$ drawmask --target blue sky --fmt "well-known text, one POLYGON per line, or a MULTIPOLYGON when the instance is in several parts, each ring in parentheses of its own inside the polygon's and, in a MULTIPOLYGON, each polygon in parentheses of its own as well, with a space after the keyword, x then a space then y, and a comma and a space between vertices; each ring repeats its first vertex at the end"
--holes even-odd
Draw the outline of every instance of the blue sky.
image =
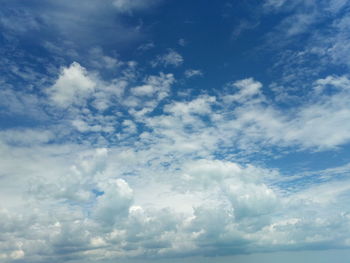
POLYGON ((0 0, 0 255, 0 262, 72 262, 157 262, 164 263, 187 262, 223 263, 230 262, 348 262, 350 243, 350 105, 350 32, 350 2, 346 0, 185 1, 181 0, 92 0, 78 1, 0 0))

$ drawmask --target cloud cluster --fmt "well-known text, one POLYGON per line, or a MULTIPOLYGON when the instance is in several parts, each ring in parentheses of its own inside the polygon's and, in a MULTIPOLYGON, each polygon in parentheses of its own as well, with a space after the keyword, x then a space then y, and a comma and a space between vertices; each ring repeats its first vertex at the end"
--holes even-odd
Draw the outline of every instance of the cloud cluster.
POLYGON ((264 36, 266 41, 265 48, 270 51, 273 45, 273 52, 280 54, 276 58, 274 70, 281 75, 280 85, 285 85, 284 89, 289 93, 293 93, 293 91, 308 88, 303 83, 308 83, 318 77, 323 77, 322 73, 325 68, 330 72, 335 72, 339 75, 339 69, 345 69, 340 72, 347 73, 349 65, 349 59, 347 50, 349 46, 350 35, 347 29, 349 25, 349 1, 343 0, 321 1, 272 1, 266 1, 263 5, 263 15, 281 15, 282 19, 275 24, 273 30, 269 32, 264 36), (288 86, 294 86, 288 91, 288 86))
MULTIPOLYGON (((143 164, 150 160, 144 155, 150 151, 132 152, 128 149, 99 149, 95 151, 80 152, 80 156, 71 166, 67 176, 63 180, 64 169, 56 167, 57 177, 45 175, 45 181, 35 181, 35 186, 41 187, 32 192, 38 194, 42 188, 45 192, 35 197, 35 202, 27 202, 20 212, 14 212, 14 208, 2 208, 1 213, 1 231, 4 238, 0 243, 4 263, 23 258, 28 262, 44 262, 49 259, 61 262, 69 260, 94 260, 98 262, 129 257, 137 257, 152 258, 197 255, 222 255, 249 252, 325 247, 348 247, 348 235, 349 219, 346 206, 341 208, 332 206, 350 192, 350 184, 344 181, 316 186, 294 193, 283 194, 270 182, 279 177, 278 172, 253 166, 243 166, 233 162, 214 160, 183 161, 176 169, 165 169, 157 165, 143 164), (75 197, 84 188, 89 195, 79 199, 75 197), (131 168, 137 176, 130 177, 131 168), (187 203, 191 209, 180 208, 187 203), (162 172, 155 181, 156 171, 162 172), (60 184, 58 189, 52 185, 60 184), (148 196, 148 201, 141 197, 148 196), (185 199, 179 201, 179 196, 185 199)), ((64 158, 72 158, 70 153, 64 158)))
MULTIPOLYGON (((350 141, 350 79, 346 76, 328 76, 314 81, 310 95, 298 106, 291 109, 280 107, 264 95, 264 85, 252 77, 227 83, 224 90, 211 95, 203 94, 186 99, 174 99, 169 96, 176 81, 175 76, 169 72, 135 78, 140 74, 133 63, 127 65, 124 73, 108 82, 95 72, 89 71, 76 62, 61 70, 55 81, 31 102, 50 116, 51 122, 45 123, 46 132, 41 124, 31 129, 9 129, 0 133, 1 199, 7 201, 2 204, 0 212, 0 258, 5 262, 36 262, 103 261, 131 258, 160 258, 202 255, 225 255, 282 250, 331 248, 349 248, 349 208, 346 201, 350 193, 350 182, 348 178, 331 177, 317 184, 306 184, 297 177, 286 178, 277 170, 249 162, 249 156, 259 153, 263 155, 280 149, 288 151, 323 151, 343 146, 350 141), (294 189, 284 187, 289 182, 294 182, 294 189)), ((338 169, 319 171, 320 175, 347 174, 348 165, 338 169)), ((13 91, 11 96, 22 99, 26 94, 13 91)))
MULTIPOLYGON (((183 54, 198 54, 210 46, 187 35, 199 21, 185 21, 186 30, 179 35, 174 31, 172 46, 155 36, 144 37, 149 30, 156 28, 163 32, 153 20, 139 15, 153 10, 162 0, 146 0, 26 1, 15 0, 4 2, 0 13, 0 62, 3 66, 0 82, 0 117, 2 126, 0 132, 0 261, 6 263, 91 262, 165 261, 176 258, 204 256, 219 256, 287 251, 350 249, 350 164, 346 159, 350 138, 350 78, 346 71, 349 65, 349 0, 300 1, 268 0, 260 4, 255 19, 238 21, 230 39, 239 50, 246 39, 242 32, 275 23, 271 31, 262 33, 264 48, 276 53, 272 60, 277 61, 270 71, 281 71, 281 79, 273 82, 248 76, 233 78, 221 87, 210 87, 218 76, 226 80, 229 64, 219 65, 214 61, 222 59, 217 50, 207 56, 214 66, 200 64, 193 58, 186 59, 183 54), (306 162, 321 156, 318 165, 301 171, 292 165, 305 156, 306 162), (126 46, 138 49, 134 55, 118 54, 118 50, 126 46), (340 166, 326 167, 330 155, 337 155, 340 166), (204 49, 188 50, 199 42, 204 49), (182 49, 181 54, 173 48, 158 50, 170 46, 182 49), (285 158, 291 168, 283 170, 285 158), (263 17, 277 15, 265 22, 263 17), (129 57, 136 57, 142 61, 132 61, 129 57), (200 78, 208 75, 208 82, 200 78)), ((205 24, 204 36, 210 35, 212 24, 205 24)), ((220 19, 220 24, 230 16, 226 12, 220 19)), ((224 53, 230 49, 220 44, 224 53)), ((233 10, 228 2, 224 7, 233 10)))

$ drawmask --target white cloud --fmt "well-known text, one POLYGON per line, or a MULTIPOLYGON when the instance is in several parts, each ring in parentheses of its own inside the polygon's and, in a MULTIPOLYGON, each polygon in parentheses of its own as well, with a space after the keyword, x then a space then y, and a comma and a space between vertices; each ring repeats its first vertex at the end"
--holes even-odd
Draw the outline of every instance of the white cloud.
MULTIPOLYGON (((195 160, 178 159, 167 167, 162 165, 167 149, 161 148, 153 152, 154 145, 148 148, 141 147, 136 151, 126 146, 124 153, 120 147, 90 151, 79 151, 79 158, 76 153, 68 153, 64 159, 73 161, 70 174, 65 177, 64 162, 54 169, 58 177, 48 176, 45 181, 35 181, 38 188, 45 187, 47 192, 34 202, 26 203, 27 208, 20 213, 1 212, 1 231, 12 237, 4 242, 23 242, 23 246, 14 245, 3 251, 8 256, 21 250, 25 259, 33 262, 36 256, 45 251, 49 257, 55 258, 59 255, 70 255, 74 253, 78 260, 93 259, 96 255, 96 260, 115 260, 119 258, 145 256, 203 255, 209 249, 219 255, 227 254, 227 247, 234 254, 244 250, 248 252, 285 249, 295 249, 294 244, 318 244, 319 240, 330 242, 335 239, 339 240, 346 239, 348 232, 347 218, 337 216, 335 220, 326 213, 320 222, 320 213, 328 212, 335 202, 350 188, 344 184, 327 184, 285 196, 267 183, 280 175, 274 171, 250 165, 242 165, 233 162, 207 159, 195 160), (79 201, 70 195, 78 195, 81 190, 90 191, 89 203, 79 201), (323 207, 317 207, 318 213, 304 218, 297 214, 312 208, 317 203, 323 207), (333 228, 341 226, 342 231, 340 236, 325 231, 323 227, 333 228), (49 184, 56 185, 67 193, 59 195, 49 184), (98 196, 93 196, 92 189, 99 192, 98 196), (15 228, 18 235, 12 235, 15 228), (70 202, 62 202, 62 198, 70 202), (158 163, 156 157, 161 157, 158 163), (34 214, 38 216, 31 219, 34 214)), ((34 167, 36 173, 43 174, 38 165, 34 167)), ((40 160, 39 164, 47 162, 47 157, 40 160)), ((5 245, 3 240, 0 247, 5 245)))
POLYGON ((129 107, 129 113, 138 119, 142 119, 144 115, 149 113, 153 111, 161 101, 169 95, 171 87, 175 82, 174 74, 168 74, 160 73, 159 76, 148 76, 144 81, 144 85, 134 87, 130 89, 131 96, 127 97, 123 102, 124 106, 129 107))
POLYGON ((167 67, 169 66, 178 67, 182 65, 184 61, 182 55, 172 49, 169 49, 167 53, 163 55, 157 56, 157 58, 151 62, 151 64, 153 67, 162 66, 167 67))
MULTIPOLYGON (((172 92, 176 80, 173 73, 152 73, 148 75, 135 61, 121 62, 116 55, 106 55, 101 48, 88 49, 88 70, 76 62, 62 69, 53 85, 45 90, 47 96, 43 96, 38 86, 33 93, 17 92, 8 84, 0 92, 5 99, 0 104, 12 116, 36 116, 35 121, 30 120, 19 128, 9 127, 0 131, 0 252, 0 259, 7 263, 18 262, 110 262, 136 260, 150 261, 197 256, 223 255, 290 250, 349 248, 350 220, 348 203, 350 196, 349 165, 297 174, 289 177, 263 163, 265 159, 277 164, 275 158, 290 153, 315 154, 338 154, 334 149, 339 149, 350 142, 350 81, 348 76, 328 76, 315 80, 312 84, 302 83, 310 92, 290 108, 274 103, 261 82, 253 78, 235 80, 216 91, 212 88, 209 95, 201 91, 191 96, 192 89, 180 85, 172 92), (186 98, 173 96, 182 89, 190 90, 186 98), (94 73, 91 69, 101 69, 101 74, 94 73)), ((265 7, 292 13, 278 28, 291 37, 301 34, 314 25, 321 14, 312 1, 271 1, 266 1, 265 7), (309 14, 291 11, 305 5, 313 11, 309 14)), ((349 21, 346 17, 339 17, 332 25, 338 35, 320 43, 316 50, 346 64, 347 33, 349 21)), ((101 9, 115 5, 108 14, 115 19, 151 8, 156 1, 137 1, 115 0, 101 4, 101 9)), ((60 18, 68 17, 82 6, 78 23, 89 25, 86 14, 94 15, 100 5, 97 0, 82 3, 59 2, 63 10, 72 5, 72 9, 60 18)), ((178 67, 184 63, 182 55, 170 49, 152 62, 154 66, 178 67)), ((328 12, 337 13, 347 4, 342 0, 333 0, 328 3, 322 2, 328 12)), ((77 28, 70 30, 71 21, 61 19, 58 23, 66 32, 81 32, 77 28)), ((188 69, 184 73, 187 78, 204 75, 200 70, 188 69)), ((238 26, 236 34, 253 26, 245 23, 238 26)), ((145 50, 153 47, 154 43, 150 42, 138 49, 145 50)), ((30 24, 23 30, 36 30, 36 24, 30 24)), ((113 27, 120 35, 132 33, 126 31, 113 27)), ((303 60, 304 52, 292 58, 303 60)), ((101 28, 112 26, 101 22, 101 28)), ((339 162, 346 157, 339 154, 339 162)), ((182 39, 178 44, 184 46, 182 39)))
POLYGON ((203 76, 203 72, 201 70, 189 69, 187 70, 186 70, 184 74, 185 74, 186 78, 191 78, 197 76, 203 76))
MULTIPOLYGON (((94 119, 91 124, 90 124, 85 121, 80 119, 76 119, 72 121, 72 126, 76 128, 78 131, 83 133, 88 132, 103 132, 110 133, 114 131, 115 130, 113 122, 115 120, 112 118, 105 118, 106 120, 101 119, 100 123, 98 120, 94 119)), ((88 121, 92 122, 89 120, 88 120, 88 121)))
MULTIPOLYGON (((348 1, 343 0, 321 1, 309 0, 311 1, 277 1, 271 0, 264 4, 265 9, 268 13, 273 12, 282 14, 288 14, 277 25, 273 31, 269 32, 266 36, 267 42, 267 46, 272 46, 278 44, 277 48, 281 48, 279 52, 278 60, 276 64, 276 69, 282 67, 283 81, 288 83, 292 80, 299 81, 313 76, 322 71, 322 68, 337 65, 349 66, 349 57, 346 51, 348 47, 349 34, 347 30, 349 23, 348 1), (286 48, 287 45, 294 41, 299 41, 300 36, 303 40, 303 45, 297 48, 286 48)), ((297 87, 304 84, 301 82, 297 82, 297 87)))
POLYGON ((212 96, 202 96, 188 102, 176 102, 172 104, 166 105, 165 110, 166 112, 170 112, 175 115, 182 117, 184 117, 188 116, 192 114, 201 114, 199 115, 209 114, 212 112, 211 105, 212 104, 216 101, 216 98, 212 96))
POLYGON ((128 216, 129 209, 133 201, 133 192, 132 190, 125 181, 121 179, 117 179, 107 183, 103 182, 99 182, 99 190, 103 191, 103 195, 98 197, 96 205, 94 209, 94 216, 96 217, 97 221, 110 227, 113 227, 114 224, 121 223, 117 221, 128 216))
MULTIPOLYGON (((132 73, 107 81, 74 63, 62 71, 54 85, 47 91, 55 106, 66 107, 64 118, 58 125, 37 129, 10 129, 0 132, 0 157, 1 173, 0 198, 4 200, 0 214, 0 229, 5 238, 0 240, 1 257, 11 262, 11 257, 20 257, 28 262, 40 262, 44 257, 59 261, 63 258, 73 257, 79 261, 104 262, 142 257, 159 258, 213 254, 220 255, 327 247, 349 247, 349 221, 347 201, 350 191, 348 180, 332 178, 317 184, 296 183, 292 190, 281 186, 281 182, 289 182, 278 171, 249 162, 249 154, 260 152, 263 157, 267 150, 327 150, 342 146, 350 141, 349 115, 350 81, 347 76, 329 76, 315 81, 309 97, 292 109, 281 108, 265 97, 262 83, 250 78, 231 82, 218 94, 192 96, 183 101, 168 97, 175 80, 173 73, 143 76, 140 81, 134 79, 136 67, 128 68, 132 73)), ((341 174, 347 174, 348 168, 343 166, 341 174)), ((333 171, 323 171, 322 176, 333 171)))
POLYGON ((85 99, 93 93, 96 86, 96 83, 89 77, 85 68, 81 67, 78 63, 74 62, 67 68, 63 68, 61 72, 59 77, 54 85, 46 91, 54 103, 60 107, 67 107, 73 104, 82 105, 85 101, 85 99))
POLYGON ((100 48, 94 47, 96 48, 92 48, 89 52, 91 62, 90 63, 91 65, 97 68, 106 69, 116 69, 122 65, 123 63, 121 62, 115 57, 105 55, 102 49, 100 48))
POLYGON ((129 134, 133 134, 137 132, 137 126, 133 121, 129 120, 124 120, 122 124, 124 128, 123 131, 125 133, 129 134))
POLYGON ((261 94, 260 93, 260 91, 262 87, 261 83, 251 78, 247 78, 249 79, 245 79, 237 81, 232 83, 231 86, 235 88, 239 88, 237 89, 240 90, 233 95, 227 95, 224 99, 228 101, 231 101, 244 102, 251 99, 253 96, 261 94))
POLYGON ((345 102, 349 96, 347 77, 328 77, 315 82, 316 86, 315 91, 306 103, 288 114, 279 110, 278 108, 270 106, 264 106, 265 99, 260 90, 261 84, 252 80, 246 80, 235 82, 233 85, 239 88, 238 92, 233 94, 222 96, 225 102, 237 101, 245 103, 240 107, 236 107, 233 112, 234 117, 229 121, 221 126, 225 129, 234 129, 244 130, 245 135, 238 139, 243 147, 249 147, 251 141, 261 142, 278 146, 294 145, 298 145, 304 148, 315 148, 321 150, 332 148, 343 144, 349 141, 348 132, 348 113, 349 109, 345 102), (328 89, 335 89, 334 95, 326 95, 328 91, 323 89, 328 85, 328 89))
POLYGON ((155 90, 153 86, 149 85, 143 85, 141 86, 137 86, 139 87, 132 88, 131 93, 134 95, 139 96, 143 96, 147 95, 148 96, 152 96, 154 94, 155 90))
POLYGON ((13 89, 8 88, 4 87, 0 92, 0 96, 6 99, 0 101, 0 105, 6 113, 5 115, 12 116, 24 116, 29 119, 34 119, 45 120, 49 119, 46 113, 43 109, 43 103, 40 98, 32 94, 25 92, 14 91, 13 89))
POLYGON ((49 141, 53 139, 54 135, 53 132, 49 131, 42 130, 26 129, 10 129, 8 130, 4 130, 0 131, 0 141, 7 144, 12 145, 12 144, 17 145, 26 145, 26 146, 42 144, 48 143, 49 141))

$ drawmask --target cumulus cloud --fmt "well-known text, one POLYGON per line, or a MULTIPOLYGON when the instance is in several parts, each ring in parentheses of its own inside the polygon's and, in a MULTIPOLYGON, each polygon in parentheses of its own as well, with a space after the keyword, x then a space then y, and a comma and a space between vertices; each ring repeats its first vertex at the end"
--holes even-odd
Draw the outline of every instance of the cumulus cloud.
POLYGON ((63 68, 59 77, 54 85, 47 91, 51 99, 54 103, 60 107, 67 107, 72 104, 76 104, 80 105, 83 104, 85 99, 95 90, 96 84, 87 74, 86 68, 81 67, 78 63, 74 62, 67 68, 63 68))
MULTIPOLYGON (((289 82, 269 84, 268 78, 253 78, 233 79, 220 87, 187 86, 203 75, 201 70, 189 67, 180 72, 177 68, 184 64, 183 56, 171 48, 143 63, 121 60, 118 54, 105 48, 125 40, 124 44, 138 39, 147 20, 134 15, 153 8, 160 1, 90 0, 82 2, 49 0, 39 5, 36 1, 22 2, 15 0, 4 5, 14 11, 8 16, 0 19, 0 27, 6 31, 4 42, 20 35, 26 40, 29 34, 33 43, 42 42, 43 50, 52 52, 38 63, 48 71, 37 75, 31 63, 23 67, 9 63, 13 84, 1 78, 0 105, 2 127, 0 133, 0 261, 5 263, 26 262, 106 262, 201 261, 210 261, 214 259, 188 259, 192 257, 231 255, 275 252, 350 248, 350 218, 349 213, 350 183, 350 165, 346 160, 350 134, 350 77, 343 74, 335 75, 322 70, 322 75, 310 74, 309 82, 302 80, 303 95, 294 94, 298 101, 277 100, 269 88, 280 86, 281 96, 296 87, 287 86, 289 82), (336 156, 339 166, 324 168, 328 164, 321 159, 316 170, 300 168, 295 163, 306 155, 314 158, 336 156), (31 35, 39 29, 53 37, 44 41, 31 35), (80 51, 87 55, 72 64, 72 57, 79 58, 80 51), (29 84, 22 88, 17 77, 29 84), (21 12, 21 4, 28 12, 21 12)), ((349 36, 348 2, 344 0, 316 1, 283 1, 269 0, 262 4, 268 14, 281 12, 285 14, 272 33, 292 41, 322 22, 327 29, 315 30, 304 50, 286 51, 286 56, 281 56, 281 69, 288 58, 303 65, 306 54, 321 55, 320 64, 330 61, 338 65, 348 65, 346 50, 349 36)), ((144 38, 135 55, 152 56, 155 44, 144 38)), ((259 24, 248 22, 237 23, 236 35, 259 24)), ((186 47, 186 41, 174 35, 177 48, 186 47)), ((298 70, 305 75, 309 73, 289 64, 288 76, 298 70)), ((209 78, 214 73, 207 69, 209 78)))
MULTIPOLYGON (((107 81, 75 62, 61 71, 53 85, 46 90, 50 103, 40 101, 55 119, 55 124, 46 124, 45 128, 8 129, 0 132, 1 197, 0 229, 4 237, 0 242, 1 258, 8 262, 19 260, 38 262, 48 259, 59 262, 70 260, 104 262, 134 258, 160 258, 202 255, 231 255, 246 253, 317 248, 349 248, 349 220, 347 202, 350 192, 349 180, 331 175, 317 183, 306 183, 309 174, 287 178, 279 171, 249 160, 250 155, 260 152, 269 156, 268 150, 325 151, 340 147, 350 141, 349 119, 350 79, 346 76, 329 76, 315 80, 311 86, 312 92, 304 101, 292 109, 282 108, 264 95, 263 84, 252 77, 228 83, 220 92, 175 99, 168 96, 176 80, 172 73, 144 75, 138 80, 130 76, 134 66, 127 68, 129 73, 107 81), (293 189, 282 185, 293 181, 293 189)), ((346 177, 348 166, 318 172, 319 175, 340 174, 346 177)))
POLYGON ((101 182, 98 189, 104 193, 97 198, 97 202, 95 207, 94 216, 96 217, 97 221, 112 227, 119 220, 123 219, 123 217, 127 217, 129 210, 133 200, 133 194, 132 190, 125 181, 121 179, 116 180, 111 182, 105 183, 101 182))

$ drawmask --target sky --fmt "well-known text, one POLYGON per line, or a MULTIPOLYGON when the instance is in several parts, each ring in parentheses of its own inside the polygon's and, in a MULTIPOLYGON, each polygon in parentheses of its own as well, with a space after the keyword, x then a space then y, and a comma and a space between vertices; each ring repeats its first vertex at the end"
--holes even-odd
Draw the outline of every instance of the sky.
POLYGON ((0 0, 0 262, 9 263, 258 263, 330 262, 347 263, 350 255, 350 1, 346 0, 111 0, 0 0))

